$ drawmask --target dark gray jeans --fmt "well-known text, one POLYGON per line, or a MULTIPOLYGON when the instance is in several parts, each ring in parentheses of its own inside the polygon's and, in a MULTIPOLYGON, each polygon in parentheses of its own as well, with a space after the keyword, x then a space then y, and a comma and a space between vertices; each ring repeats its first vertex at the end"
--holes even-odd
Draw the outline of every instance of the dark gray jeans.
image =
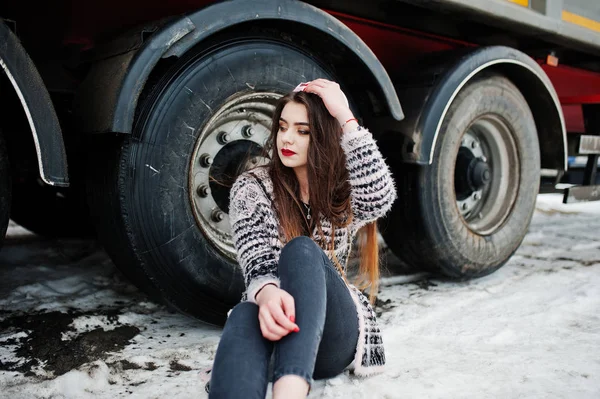
POLYGON ((273 383, 285 375, 299 375, 311 384, 313 379, 330 378, 339 374, 353 361, 359 333, 356 307, 344 282, 325 253, 312 239, 303 236, 295 238, 286 245, 281 252, 278 269, 281 287, 294 297, 296 312, 296 322, 300 329, 298 333, 292 332, 278 341, 270 341, 263 337, 259 325, 257 304, 243 301, 233 309, 226 323, 217 351, 211 375, 209 398, 261 398, 265 398, 269 379, 269 363, 273 353, 274 357, 273 372, 273 383))

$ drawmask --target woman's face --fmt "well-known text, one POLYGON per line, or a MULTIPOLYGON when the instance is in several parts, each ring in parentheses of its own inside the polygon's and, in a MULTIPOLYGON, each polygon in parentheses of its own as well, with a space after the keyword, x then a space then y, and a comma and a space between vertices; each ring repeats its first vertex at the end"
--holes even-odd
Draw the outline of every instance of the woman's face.
POLYGON ((302 104, 290 101, 283 108, 279 122, 279 128, 277 136, 277 151, 282 163, 286 166, 292 168, 307 167, 308 151, 310 136, 308 116, 306 107, 302 104))

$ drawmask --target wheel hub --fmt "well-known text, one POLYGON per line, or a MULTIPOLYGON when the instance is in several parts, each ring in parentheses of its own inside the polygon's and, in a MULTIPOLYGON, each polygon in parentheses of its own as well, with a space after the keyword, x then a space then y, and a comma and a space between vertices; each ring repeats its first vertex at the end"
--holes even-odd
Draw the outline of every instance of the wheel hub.
POLYGON ((275 93, 250 93, 234 97, 216 110, 213 117, 206 123, 196 142, 190 166, 189 194, 196 222, 206 237, 226 256, 235 261, 236 253, 231 236, 229 218, 229 191, 237 176, 247 169, 268 162, 262 155, 262 150, 269 136, 276 101, 282 95, 275 93))
POLYGON ((475 157, 472 152, 464 147, 461 147, 457 159, 455 173, 455 182, 457 199, 463 200, 470 196, 475 192, 482 190, 491 180, 491 175, 489 166, 484 159, 475 157))
POLYGON ((478 190, 482 188, 486 184, 491 180, 490 171, 488 164, 480 159, 478 159, 470 164, 470 170, 469 179, 471 183, 474 190, 478 190))
POLYGON ((505 123, 495 116, 489 115, 475 121, 463 136, 457 156, 455 167, 455 190, 457 206, 463 219, 470 229, 482 235, 489 234, 499 227, 509 214, 517 194, 516 189, 519 176, 519 163, 516 146, 509 127, 505 123))

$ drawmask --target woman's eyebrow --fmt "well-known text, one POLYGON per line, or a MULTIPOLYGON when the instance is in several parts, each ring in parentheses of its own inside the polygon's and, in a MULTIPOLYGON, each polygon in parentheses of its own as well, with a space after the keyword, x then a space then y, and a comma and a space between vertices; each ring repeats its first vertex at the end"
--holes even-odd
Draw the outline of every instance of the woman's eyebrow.
MULTIPOLYGON (((309 126, 309 123, 307 122, 298 122, 294 123, 294 125, 309 126)), ((279 121, 286 123, 286 124, 288 123, 285 119, 280 117, 279 121)))

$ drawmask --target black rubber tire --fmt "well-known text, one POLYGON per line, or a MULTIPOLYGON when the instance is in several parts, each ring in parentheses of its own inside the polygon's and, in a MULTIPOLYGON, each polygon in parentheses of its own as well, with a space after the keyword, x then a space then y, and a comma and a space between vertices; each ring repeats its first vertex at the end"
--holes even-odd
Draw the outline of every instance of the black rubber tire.
POLYGON ((392 165, 400 197, 387 218, 381 221, 380 226, 385 241, 396 256, 411 265, 458 280, 464 280, 483 276, 493 272, 505 264, 519 246, 525 236, 533 213, 540 180, 540 159, 537 132, 532 114, 525 99, 516 87, 506 78, 499 76, 488 76, 474 81, 463 88, 451 105, 441 127, 440 136, 436 142, 433 163, 427 167, 396 163, 392 165), (481 235, 470 229, 464 221, 457 207, 454 180, 455 163, 462 136, 469 126, 479 117, 488 114, 496 115, 506 124, 516 145, 520 163, 517 193, 512 209, 502 224, 489 234, 481 235))
POLYGON ((83 187, 56 188, 45 184, 38 177, 24 182, 13 182, 11 217, 16 223, 38 235, 50 238, 90 238, 95 236, 95 231, 90 219, 83 187))
POLYGON ((155 298, 160 298, 180 311, 212 324, 224 324, 228 310, 239 301, 244 285, 240 268, 218 252, 203 235, 195 220, 188 190, 189 167, 196 139, 212 112, 237 93, 252 91, 288 92, 300 82, 320 77, 333 78, 312 57, 286 43, 266 37, 247 38, 216 42, 209 50, 195 50, 177 62, 142 100, 132 136, 108 140, 109 154, 102 150, 97 152, 105 161, 103 165, 96 162, 90 174, 90 204, 100 239, 118 267, 138 285, 155 298))
POLYGON ((1 247, 5 237, 9 222, 11 202, 11 179, 7 147, 2 133, 0 130, 0 247, 1 247))

